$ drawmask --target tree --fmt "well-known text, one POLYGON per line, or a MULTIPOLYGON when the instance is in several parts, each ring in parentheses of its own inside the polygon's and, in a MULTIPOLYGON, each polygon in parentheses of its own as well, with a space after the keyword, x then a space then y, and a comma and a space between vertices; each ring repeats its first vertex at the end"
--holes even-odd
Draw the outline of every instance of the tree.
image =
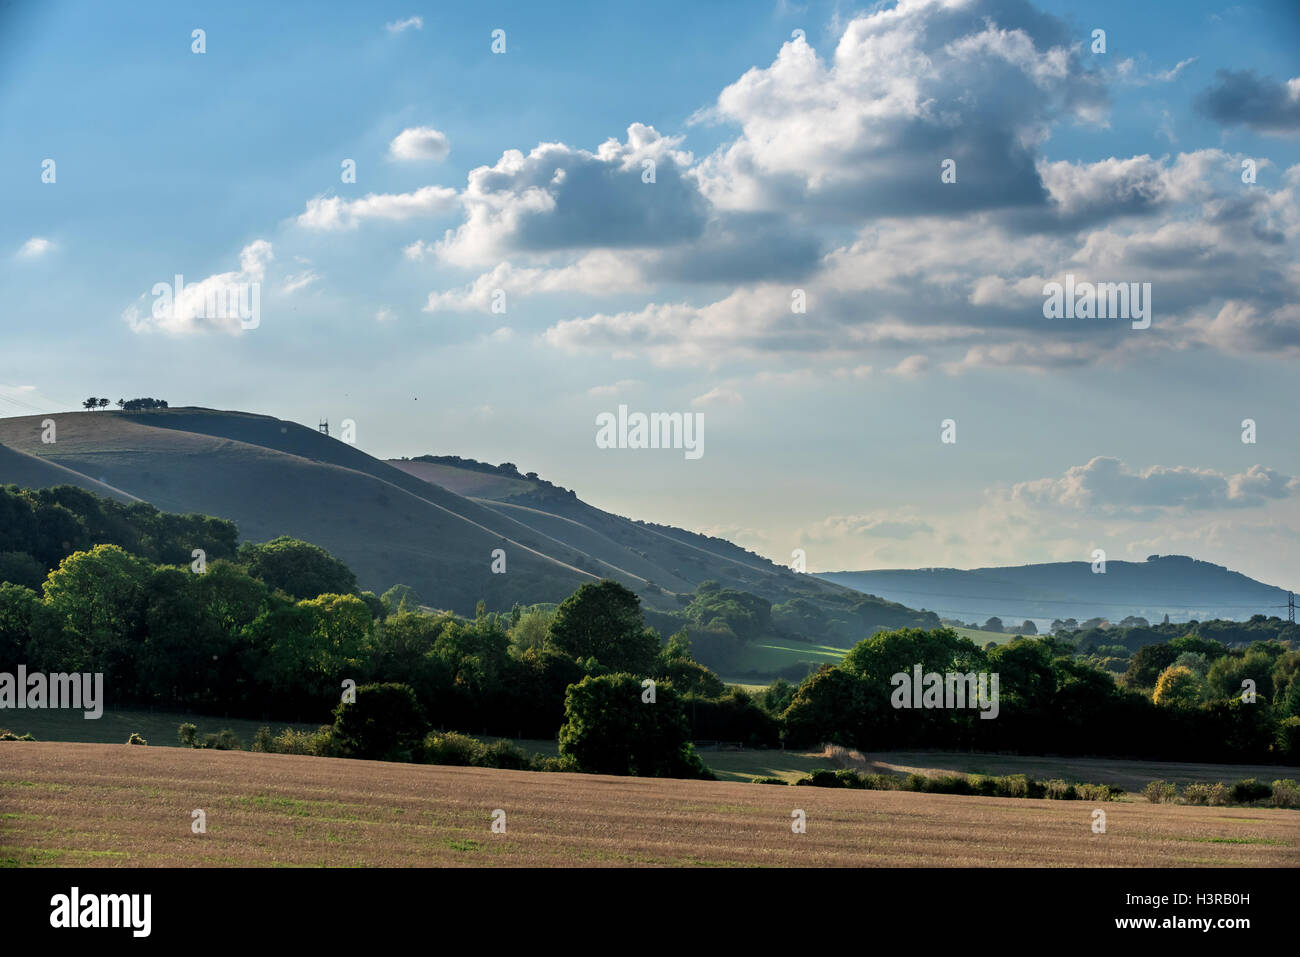
POLYGON ((984 624, 982 630, 998 633, 1004 632, 1004 626, 1001 619, 995 616, 988 619, 984 624))
POLYGON ((1035 623, 1031 620, 1025 620, 1022 625, 1019 632, 1022 635, 1032 636, 1039 634, 1035 623))
POLYGON ((353 594, 357 588, 356 576, 345 564, 318 546, 286 536, 282 536, 262 544, 246 543, 239 548, 239 560, 248 566, 250 573, 261 579, 273 589, 279 588, 294 599, 306 599, 325 594, 353 594))
POLYGON ((92 410, 98 406, 99 400, 97 397, 90 397, 85 399, 82 404, 84 409, 88 410, 92 410))
POLYGON ((565 724, 559 733, 559 750, 562 755, 573 758, 580 769, 587 772, 662 777, 702 777, 707 773, 689 741, 689 728, 680 698, 668 683, 659 683, 653 703, 643 700, 642 680, 632 674, 620 673, 601 676, 589 676, 568 688, 565 699, 565 724))
POLYGON ((559 606, 548 633, 548 642, 562 653, 581 658, 594 657, 603 665, 613 670, 645 675, 652 669, 659 650, 659 641, 654 632, 645 627, 638 596, 617 582, 605 578, 597 583, 585 583, 559 606))
POLYGON ((411 586, 399 583, 394 585, 380 596, 381 600, 390 614, 408 611, 416 611, 421 603, 419 596, 411 586))
POLYGON ((106 398, 99 398, 97 403, 99 408, 106 408, 110 404, 110 400, 106 398))
POLYGON ((415 695, 409 685, 399 683, 366 684, 357 688, 355 702, 340 702, 336 709, 332 737, 347 757, 396 761, 410 761, 423 738, 426 728, 424 717, 415 695))
POLYGON ((1163 707, 1194 708, 1200 699, 1200 683, 1193 671, 1186 666, 1170 666, 1159 674, 1152 702, 1163 707))

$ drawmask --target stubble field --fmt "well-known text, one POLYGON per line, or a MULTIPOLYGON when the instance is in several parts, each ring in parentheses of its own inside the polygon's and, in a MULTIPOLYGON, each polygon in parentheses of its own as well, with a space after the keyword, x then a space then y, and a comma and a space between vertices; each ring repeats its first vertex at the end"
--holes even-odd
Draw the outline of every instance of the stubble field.
POLYGON ((88 744, 11 742, 0 744, 0 863, 10 865, 172 866, 625 866, 652 865, 784 866, 1295 866, 1300 863, 1300 811, 1259 808, 1203 808, 1126 803, 1106 805, 1106 834, 1092 833, 1092 803, 855 791, 393 764, 283 755, 88 744), (807 832, 791 832, 792 811, 806 812, 807 832), (206 815, 206 834, 191 833, 193 810, 206 815), (491 832, 495 810, 505 810, 506 833, 491 832))

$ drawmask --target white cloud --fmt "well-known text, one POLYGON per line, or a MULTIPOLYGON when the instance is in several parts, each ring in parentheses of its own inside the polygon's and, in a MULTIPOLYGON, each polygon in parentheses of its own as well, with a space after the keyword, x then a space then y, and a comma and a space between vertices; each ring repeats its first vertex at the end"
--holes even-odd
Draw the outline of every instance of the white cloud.
POLYGON ((27 259, 33 259, 41 257, 53 248, 53 244, 50 240, 39 237, 32 237, 21 246, 17 253, 18 258, 27 259))
POLYGON ((393 34, 400 33, 408 29, 422 30, 423 24, 423 18, 419 16, 411 16, 411 17, 387 23, 386 26, 387 31, 393 34))
POLYGON ((401 161, 426 161, 443 160, 449 153, 450 147, 447 135, 431 127, 415 127, 402 130, 390 143, 389 154, 391 158, 401 161))
POLYGON ((1036 507, 1053 507, 1078 511, 1091 511, 1137 520, 1161 517, 1169 510, 1197 510, 1261 506, 1268 501, 1287 498, 1300 492, 1300 480, 1257 464, 1242 473, 1228 474, 1209 469, 1180 466, 1153 466, 1140 470, 1133 469, 1117 458, 1097 456, 1084 465, 1071 467, 1061 476, 1018 483, 1009 490, 1011 501, 1036 507))
POLYGON ((716 387, 690 401, 693 406, 738 406, 743 404, 743 398, 739 392, 726 387, 716 387))
POLYGON ((396 194, 369 194, 358 200, 346 200, 336 196, 317 196, 308 201, 304 212, 297 217, 297 224, 309 230, 324 231, 356 228, 363 221, 376 219, 392 221, 402 221, 419 217, 429 217, 455 210, 458 203, 458 194, 454 189, 437 186, 427 186, 410 193, 396 194))
POLYGON ((308 269, 300 273, 288 275, 285 278, 282 290, 284 294, 290 295, 306 287, 320 278, 313 270, 308 269))
POLYGON ((143 295, 123 312, 123 318, 136 333, 158 331, 172 335, 184 335, 216 331, 239 335, 244 329, 240 308, 260 307, 260 285, 265 277, 267 264, 274 259, 272 243, 265 240, 257 240, 240 250, 240 270, 215 274, 197 282, 188 282, 176 296, 172 281, 155 284, 149 296, 143 295), (149 307, 147 315, 143 307, 147 302, 149 307))

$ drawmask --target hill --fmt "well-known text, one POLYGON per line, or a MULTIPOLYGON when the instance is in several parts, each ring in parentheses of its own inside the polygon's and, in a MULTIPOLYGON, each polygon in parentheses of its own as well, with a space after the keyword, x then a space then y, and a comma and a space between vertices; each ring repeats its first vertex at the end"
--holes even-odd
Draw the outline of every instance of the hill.
POLYGON ((678 610, 701 581, 714 580, 776 602, 808 597, 828 607, 853 605, 861 598, 847 589, 787 570, 727 542, 674 528, 636 522, 597 510, 546 482, 474 463, 472 467, 439 466, 437 462, 385 462, 315 430, 268 416, 195 407, 133 411, 80 412, 0 419, 0 482, 36 487, 70 483, 119 498, 143 500, 169 512, 197 512, 235 521, 242 540, 263 541, 285 534, 321 545, 351 566, 363 588, 381 592, 399 581, 412 586, 426 604, 470 614, 480 598, 493 608, 562 600, 584 582, 610 577, 637 591, 651 614, 678 610), (507 574, 492 574, 492 552, 501 547, 507 554, 507 574), (58 441, 43 444, 41 422, 54 419, 58 441))
POLYGON ((1166 614, 1175 621, 1217 618, 1244 620, 1257 613, 1276 615, 1287 606, 1287 591, 1255 580, 1216 564, 1178 555, 1152 555, 1144 562, 1108 561, 1103 574, 1094 574, 1088 561, 970 569, 934 568, 830 572, 817 574, 824 580, 951 617, 981 621, 997 615, 1009 626, 1027 619, 1043 621, 1100 617, 1115 622, 1134 615, 1158 623, 1166 614))

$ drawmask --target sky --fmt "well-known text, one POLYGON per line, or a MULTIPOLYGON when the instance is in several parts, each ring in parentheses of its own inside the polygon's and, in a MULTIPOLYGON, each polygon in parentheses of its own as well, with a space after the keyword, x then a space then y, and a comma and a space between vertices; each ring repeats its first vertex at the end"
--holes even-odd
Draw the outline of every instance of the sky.
POLYGON ((723 536, 783 564, 803 548, 808 570, 995 565, 1190 554, 1284 587, 1300 587, 1300 473, 1295 370, 1300 351, 1300 8, 1295 3, 907 1, 859 6, 837 3, 374 4, 0 3, 0 415, 73 410, 90 394, 255 412, 315 425, 353 420, 357 447, 379 457, 449 454, 517 464, 614 513, 723 536), (704 451, 598 447, 596 418, 623 405, 631 412, 702 414, 704 451), (1134 283, 1149 317, 1047 317, 1051 283, 1134 283), (203 301, 215 288, 257 291, 256 321, 203 301), (179 274, 186 290, 169 305, 156 290, 179 274))

